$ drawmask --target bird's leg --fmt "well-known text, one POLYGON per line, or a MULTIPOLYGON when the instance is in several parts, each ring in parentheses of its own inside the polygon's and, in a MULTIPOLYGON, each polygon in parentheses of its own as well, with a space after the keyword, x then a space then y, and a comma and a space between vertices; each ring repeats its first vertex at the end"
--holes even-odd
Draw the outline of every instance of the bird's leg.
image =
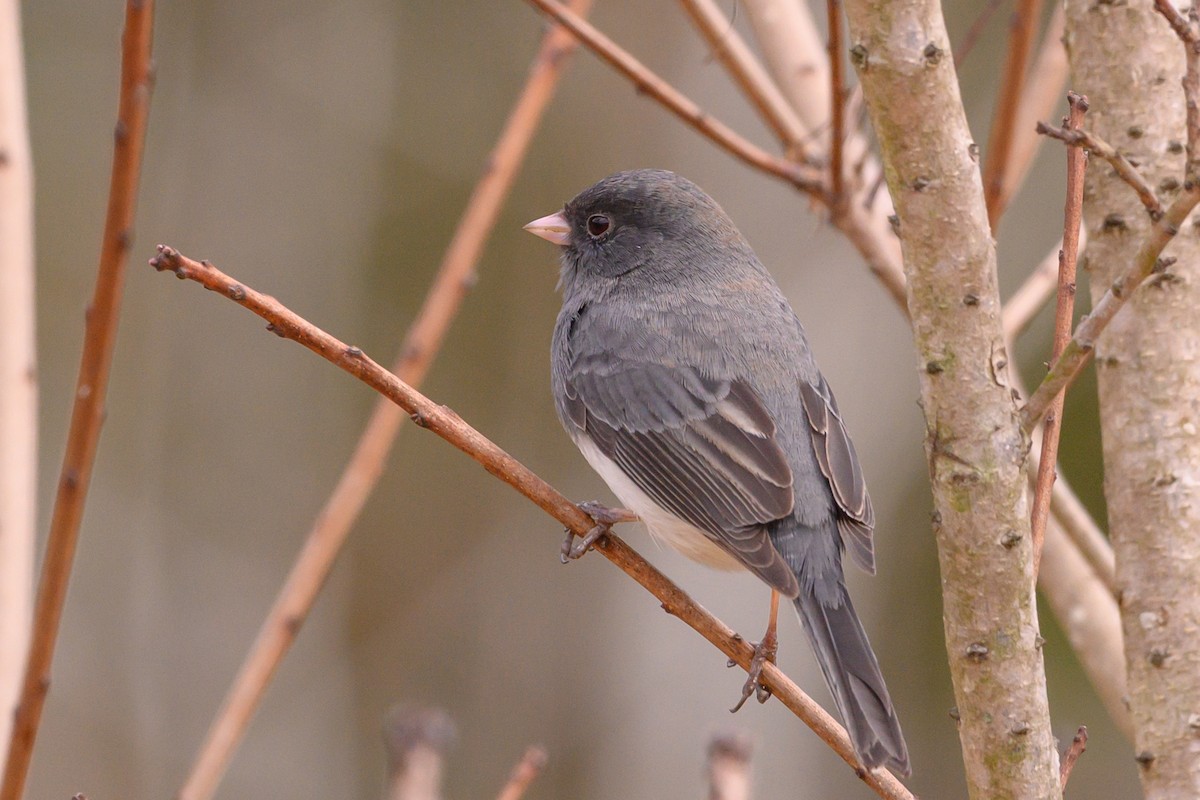
POLYGON ((614 524, 639 521, 639 517, 633 512, 623 508, 609 508, 596 501, 586 501, 578 504, 579 508, 591 517, 596 524, 582 537, 577 542, 575 531, 568 530, 561 548, 560 560, 565 564, 572 560, 582 557, 600 537, 606 535, 614 524))
POLYGON ((741 698, 731 712, 736 713, 754 693, 759 703, 765 703, 771 696, 771 690, 760 681, 762 671, 766 662, 775 663, 778 647, 777 630, 777 621, 780 598, 780 593, 772 588, 769 620, 766 632, 761 641, 755 644, 747 679, 742 690, 741 698))

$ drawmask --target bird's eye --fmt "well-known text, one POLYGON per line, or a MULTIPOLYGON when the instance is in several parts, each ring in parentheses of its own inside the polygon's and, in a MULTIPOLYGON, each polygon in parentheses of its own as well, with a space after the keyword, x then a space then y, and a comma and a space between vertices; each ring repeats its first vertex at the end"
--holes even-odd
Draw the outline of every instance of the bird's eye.
POLYGON ((586 224, 587 230, 590 236, 597 238, 601 236, 609 230, 611 223, 608 216, 601 214, 594 214, 589 217, 586 224))

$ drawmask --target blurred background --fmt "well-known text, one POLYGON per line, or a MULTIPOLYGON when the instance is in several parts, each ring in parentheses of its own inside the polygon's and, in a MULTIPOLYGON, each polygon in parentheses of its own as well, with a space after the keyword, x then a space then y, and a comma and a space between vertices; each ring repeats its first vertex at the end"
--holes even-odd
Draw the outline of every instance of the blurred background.
MULTIPOLYGON (((186 0, 161 4, 155 26, 157 71, 136 236, 104 430, 28 797, 163 798, 174 793, 314 517, 334 484, 375 399, 370 390, 301 348, 270 335, 251 313, 145 267, 157 241, 213 262, 384 363, 391 363, 535 52, 544 21, 518 0, 446 3, 434 0, 259 3, 186 0)), ((379 722, 393 702, 444 707, 456 720, 460 738, 447 763, 448 798, 493 797, 527 743, 544 744, 551 759, 531 798, 702 797, 704 750, 712 733, 735 726, 753 736, 756 799, 874 796, 776 701, 729 715, 745 676, 598 555, 560 565, 561 526, 432 434, 405 429, 389 467, 225 779, 219 797, 379 797, 385 772, 379 722)), ((479 280, 423 388, 575 499, 612 499, 557 425, 548 388, 548 343, 557 307, 555 249, 520 228, 616 169, 655 165, 689 175, 724 205, 778 279, 805 325, 859 448, 877 511, 878 578, 848 569, 850 584, 891 688, 912 750, 914 792, 926 797, 962 796, 964 789, 946 660, 913 352, 904 320, 853 250, 790 189, 731 160, 582 51, 568 71, 478 269, 479 280)), ((117 91, 122 3, 44 0, 24 5, 30 112, 37 184, 38 308, 42 403, 41 503, 44 532, 61 454, 104 215, 117 91)), ((597 2, 597 25, 720 118, 769 147, 770 139, 674 2, 597 2)), ((1092 738, 1071 782, 1072 795, 1134 796, 1135 767, 1047 610, 1042 613, 1055 731, 1065 745, 1082 722, 1092 738)), ((1001 286, 1010 293, 1061 235, 1062 151, 1047 146, 1000 233, 1001 286)), ((621 533, 709 610, 752 639, 764 625, 769 592, 750 576, 712 573, 652 544, 639 527, 621 533)), ((1080 385, 1067 408, 1064 473, 1100 516, 1100 466, 1091 384, 1080 385)), ((1006 33, 1002 8, 960 71, 973 129, 985 137, 1006 33)), ((780 666, 830 709, 833 705, 797 624, 790 614, 782 620, 780 666)), ((1047 313, 1020 348, 1027 377, 1037 376, 1049 345, 1047 313)), ((980 5, 962 0, 946 4, 953 42, 961 41, 980 5)))

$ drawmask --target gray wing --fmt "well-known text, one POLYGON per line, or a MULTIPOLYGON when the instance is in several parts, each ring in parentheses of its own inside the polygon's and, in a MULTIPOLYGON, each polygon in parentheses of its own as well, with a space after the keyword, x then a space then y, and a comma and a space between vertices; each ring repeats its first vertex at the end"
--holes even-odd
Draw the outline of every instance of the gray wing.
POLYGON ((820 469, 830 484, 838 509, 837 526, 856 563, 870 574, 876 573, 873 543, 874 515, 864 478, 854 447, 842 421, 831 391, 823 376, 819 376, 816 386, 801 380, 801 395, 812 430, 814 449, 820 469))
POLYGON ((769 540, 764 526, 791 513, 793 507, 792 476, 785 454, 775 439, 775 425, 759 398, 745 383, 706 378, 693 369, 626 363, 594 370, 579 369, 565 379, 564 412, 574 426, 593 440, 602 453, 613 460, 641 490, 676 516, 701 530, 774 588, 791 597, 799 592, 796 577, 769 540))

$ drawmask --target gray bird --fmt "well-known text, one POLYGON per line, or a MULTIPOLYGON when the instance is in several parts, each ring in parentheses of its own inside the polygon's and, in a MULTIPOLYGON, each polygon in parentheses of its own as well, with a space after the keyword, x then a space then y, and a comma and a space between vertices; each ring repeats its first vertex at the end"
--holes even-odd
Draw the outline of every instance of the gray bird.
MULTIPOLYGON (((860 759, 867 768, 885 764, 907 775, 910 769, 906 745, 880 669, 845 586, 841 561, 844 549, 870 574, 875 570, 872 536, 874 517, 860 465, 830 389, 816 363, 801 325, 779 288, 725 212, 695 184, 669 171, 638 170, 614 174, 580 193, 559 212, 531 222, 526 229, 562 247, 560 288, 564 297, 552 343, 552 387, 560 420, 588 462, 655 537, 699 562, 721 569, 747 569, 794 603, 860 759)), ((774 612, 767 633, 755 654, 757 666, 774 655, 774 612)), ((621 519, 588 508, 603 523, 621 519)), ((742 702, 758 682, 752 672, 742 702)))

